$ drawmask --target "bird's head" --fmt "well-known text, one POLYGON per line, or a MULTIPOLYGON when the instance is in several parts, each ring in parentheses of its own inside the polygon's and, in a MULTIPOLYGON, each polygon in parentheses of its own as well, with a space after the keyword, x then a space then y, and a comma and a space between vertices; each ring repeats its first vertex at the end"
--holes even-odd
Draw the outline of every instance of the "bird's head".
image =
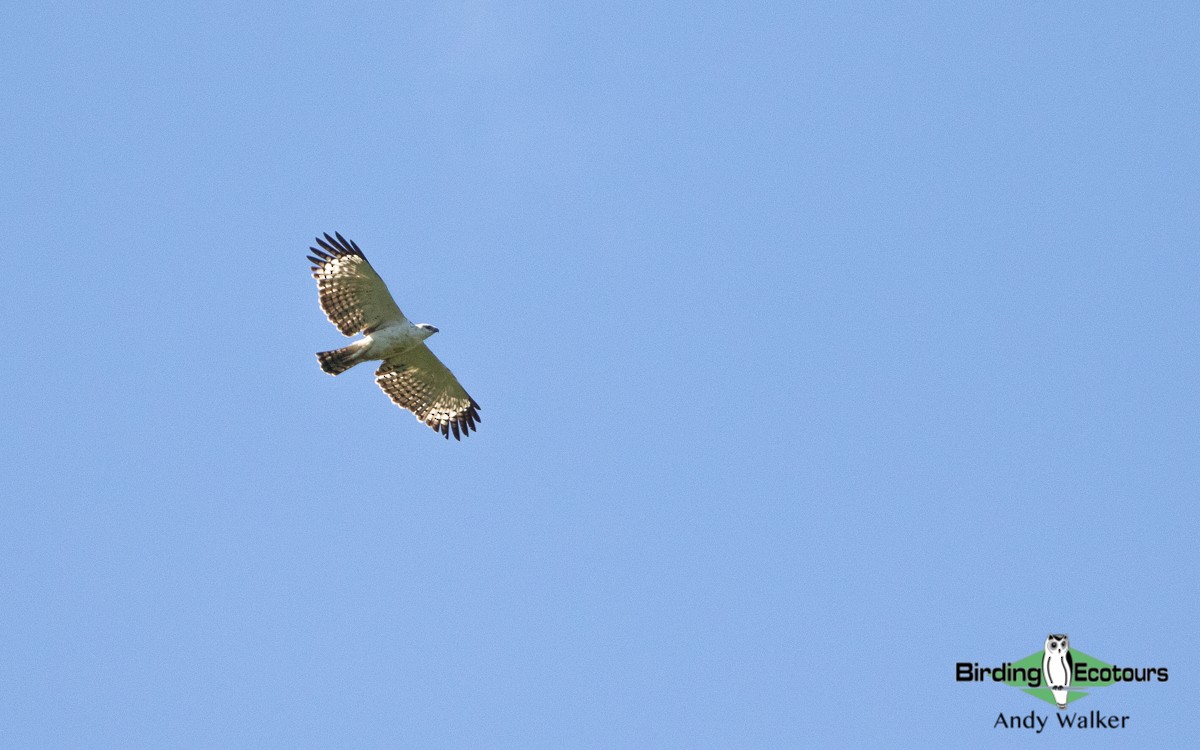
POLYGON ((420 323, 415 326, 421 333, 422 339, 426 339, 434 334, 439 332, 439 329, 427 323, 420 323))

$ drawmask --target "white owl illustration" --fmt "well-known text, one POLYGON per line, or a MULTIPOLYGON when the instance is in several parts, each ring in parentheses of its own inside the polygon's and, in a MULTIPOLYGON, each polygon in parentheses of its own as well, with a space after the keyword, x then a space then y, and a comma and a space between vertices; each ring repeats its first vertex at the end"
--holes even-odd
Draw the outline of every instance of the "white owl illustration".
POLYGON ((1070 651, 1068 636, 1064 634, 1050 634, 1045 641, 1043 663, 1043 683, 1051 689, 1058 709, 1066 709, 1069 688, 1073 671, 1073 661, 1070 651))

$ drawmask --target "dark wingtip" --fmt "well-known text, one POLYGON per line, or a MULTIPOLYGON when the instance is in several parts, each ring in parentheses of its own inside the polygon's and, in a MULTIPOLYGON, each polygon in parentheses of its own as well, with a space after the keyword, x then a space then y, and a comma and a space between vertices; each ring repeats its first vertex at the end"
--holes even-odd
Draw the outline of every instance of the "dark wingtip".
MULTIPOLYGON (((324 233, 322 237, 316 237, 315 242, 329 253, 329 257, 336 257, 354 255, 366 259, 356 243, 345 238, 339 232, 335 232, 333 237, 328 233, 324 233)), ((309 248, 324 258, 325 254, 315 248, 309 248)))

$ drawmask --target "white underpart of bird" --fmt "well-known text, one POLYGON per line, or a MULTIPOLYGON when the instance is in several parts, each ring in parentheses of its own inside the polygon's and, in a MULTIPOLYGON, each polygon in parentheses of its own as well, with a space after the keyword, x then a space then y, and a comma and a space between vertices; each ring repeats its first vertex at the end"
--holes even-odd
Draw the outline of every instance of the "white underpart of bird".
POLYGON ((337 233, 316 238, 317 247, 311 247, 312 275, 317 281, 320 304, 330 321, 346 336, 363 335, 345 348, 317 353, 321 369, 332 375, 337 375, 364 361, 383 360, 376 373, 376 382, 392 401, 447 438, 453 433, 456 440, 478 428, 480 406, 467 393, 452 373, 423 343, 439 329, 426 323, 413 324, 402 313, 385 285, 356 244, 337 233))
POLYGON ((419 326, 405 320, 400 322, 386 325, 356 342, 360 350, 359 361, 384 360, 391 356, 408 350, 432 336, 437 330, 419 326))

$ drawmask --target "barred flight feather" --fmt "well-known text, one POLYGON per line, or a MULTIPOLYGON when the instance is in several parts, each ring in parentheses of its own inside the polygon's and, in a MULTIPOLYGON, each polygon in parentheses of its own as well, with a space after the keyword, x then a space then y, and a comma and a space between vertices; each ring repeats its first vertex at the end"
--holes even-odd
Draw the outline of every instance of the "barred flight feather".
POLYGON ((452 375, 423 344, 411 353, 407 352, 387 360, 376 373, 376 381, 385 394, 397 405, 412 412, 416 418, 448 439, 452 430, 456 440, 469 434, 481 420, 478 412, 480 407, 457 382, 452 375), (434 369, 426 360, 426 355, 438 366, 434 369))
POLYGON ((393 300, 385 284, 372 267, 356 244, 346 240, 338 233, 332 238, 326 233, 323 238, 315 238, 322 249, 310 247, 314 254, 306 257, 313 262, 312 277, 317 280, 320 305, 330 321, 347 337, 360 333, 370 333, 388 324, 405 322, 405 317, 393 300))

